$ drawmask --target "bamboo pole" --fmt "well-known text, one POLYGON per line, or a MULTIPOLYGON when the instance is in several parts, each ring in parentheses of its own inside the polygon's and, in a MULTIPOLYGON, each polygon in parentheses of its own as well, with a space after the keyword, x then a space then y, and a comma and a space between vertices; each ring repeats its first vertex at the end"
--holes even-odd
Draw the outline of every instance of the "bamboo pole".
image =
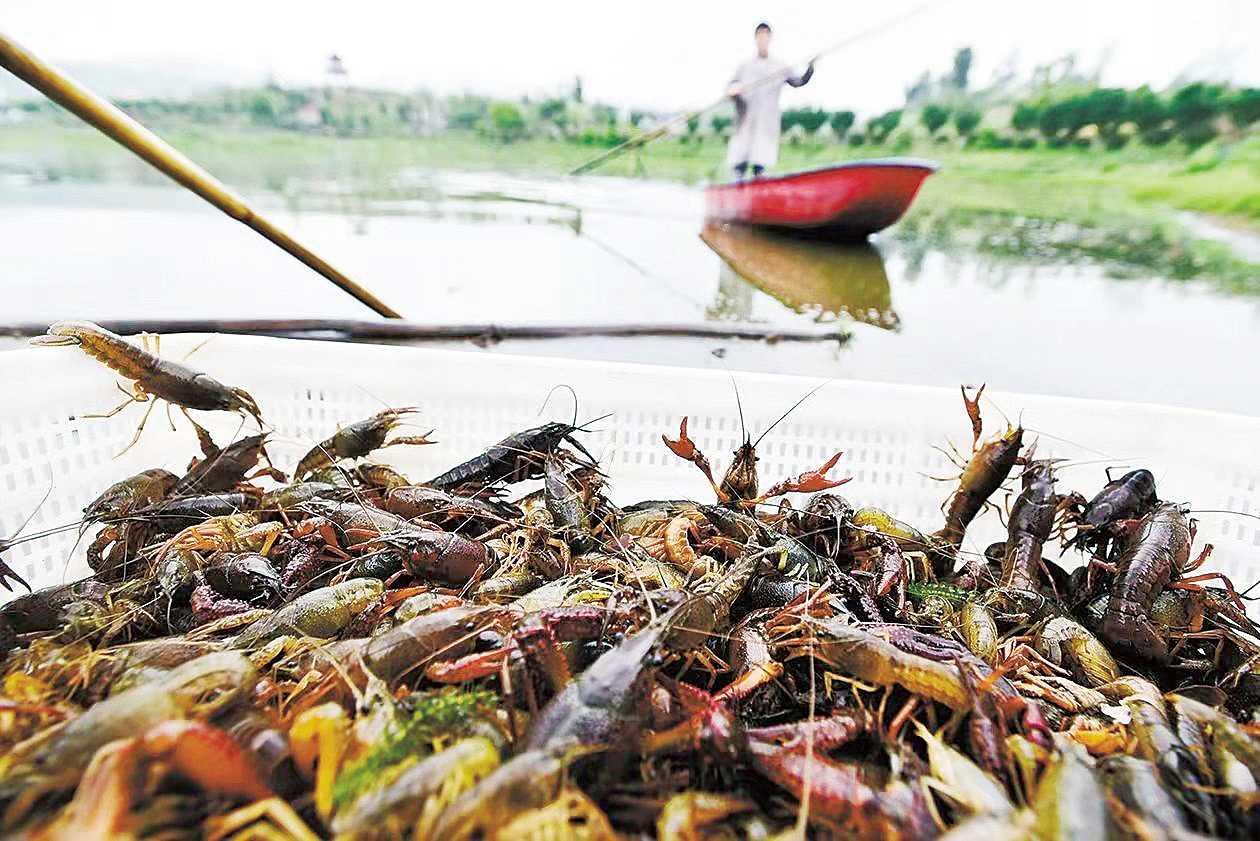
POLYGON ((379 314, 388 318, 401 318, 400 314, 254 210, 241 198, 203 169, 142 125, 111 104, 36 56, 0 32, 0 65, 140 157, 226 214, 249 227, 305 264, 379 314))
MULTIPOLYGON (((491 323, 450 324, 426 324, 403 320, 380 321, 343 319, 123 319, 98 321, 102 327, 122 335, 188 333, 260 334, 312 339, 402 341, 470 341, 487 344, 505 340, 539 340, 584 337, 640 337, 644 336, 763 341, 768 343, 785 342, 847 342, 851 337, 850 332, 832 327, 807 328, 726 322, 662 323, 499 324, 491 323)), ((40 336, 49 326, 43 322, 0 324, 0 337, 40 336)))

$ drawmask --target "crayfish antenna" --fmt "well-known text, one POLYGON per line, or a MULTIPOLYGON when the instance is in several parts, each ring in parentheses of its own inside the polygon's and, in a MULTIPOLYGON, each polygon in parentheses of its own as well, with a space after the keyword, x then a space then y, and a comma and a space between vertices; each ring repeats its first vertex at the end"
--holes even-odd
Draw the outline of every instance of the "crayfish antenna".
POLYGON ((742 403, 737 383, 732 373, 730 377, 735 396, 740 423, 741 440, 745 442, 750 441, 746 429, 744 414, 742 408, 742 403))
POLYGON ((820 384, 804 395, 798 400, 766 429, 762 433, 753 445, 754 449, 764 438, 803 403, 824 387, 833 381, 829 379, 820 384))
POLYGON ((598 467, 598 461, 573 435, 574 432, 591 432, 590 426, 601 421, 613 416, 613 411, 587 421, 580 425, 569 424, 569 430, 562 438, 567 441, 585 456, 588 460, 590 467, 598 467))
POLYGON ((571 395, 573 399, 573 418, 570 426, 577 427, 576 423, 579 407, 579 401, 575 389, 570 385, 566 383, 560 383, 553 387, 547 394, 538 411, 538 416, 542 415, 555 392, 562 389, 567 390, 571 395))
MULTIPOLYGON (((10 539, 0 539, 0 555, 13 546, 15 539, 19 537, 48 500, 54 488, 54 483, 50 466, 50 481, 49 486, 40 501, 28 515, 10 539)), ((32 593, 31 585, 4 561, 0 558, 0 586, 11 592, 15 589, 9 584, 9 578, 20 584, 32 593)))

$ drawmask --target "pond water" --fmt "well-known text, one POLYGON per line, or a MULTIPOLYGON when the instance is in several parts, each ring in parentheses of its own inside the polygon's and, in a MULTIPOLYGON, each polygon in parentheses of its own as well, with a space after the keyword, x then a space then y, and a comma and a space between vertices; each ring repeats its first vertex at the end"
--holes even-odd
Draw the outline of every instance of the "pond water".
MULTIPOLYGON (((560 355, 938 385, 988 382, 994 389, 1156 402, 1260 415, 1260 265, 1233 262, 1224 269, 1198 259, 1160 229, 1103 229, 1010 214, 947 211, 922 206, 867 247, 837 247, 704 224, 700 189, 676 184, 606 178, 534 179, 500 174, 403 170, 383 186, 285 181, 245 192, 305 242, 411 319, 430 323, 747 322, 783 327, 833 322, 852 333, 846 342, 776 342, 725 339, 597 338, 505 341, 471 351, 560 355)), ((133 183, 64 181, 13 173, 0 177, 0 247, 6 323, 71 318, 372 317, 365 309, 265 241, 178 188, 133 183)))

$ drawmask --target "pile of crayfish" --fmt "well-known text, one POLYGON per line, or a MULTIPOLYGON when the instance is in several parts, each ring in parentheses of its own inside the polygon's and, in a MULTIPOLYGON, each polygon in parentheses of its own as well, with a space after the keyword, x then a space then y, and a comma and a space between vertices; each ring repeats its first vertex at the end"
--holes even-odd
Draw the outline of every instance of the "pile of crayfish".
POLYGON ((682 426, 663 446, 703 471, 715 497, 616 503, 576 421, 523 429, 436 477, 418 480, 372 458, 381 447, 432 444, 429 435, 393 436, 415 409, 395 408, 341 428, 284 473, 269 461, 263 412, 249 395, 80 322, 54 326, 50 343, 78 344, 136 382, 130 402, 166 400, 186 410, 245 412, 260 431, 222 446, 197 425, 201 454, 182 475, 154 468, 111 485, 83 513, 91 577, 23 594, 0 609, 0 829, 8 838, 225 838, 608 839, 931 838, 1054 839, 1256 837, 1260 830, 1260 634, 1233 582, 1200 569, 1211 547, 1195 545, 1193 510, 1166 498, 1143 468, 1109 480, 1092 498, 1060 490, 1057 461, 1039 458, 1019 425, 983 440, 978 396, 962 393, 975 438, 934 530, 923 530, 836 492, 845 480, 827 477, 841 458, 762 490, 754 442, 746 435, 721 480, 682 426), (966 531, 1003 487, 1010 493, 1007 541, 973 552, 966 531))

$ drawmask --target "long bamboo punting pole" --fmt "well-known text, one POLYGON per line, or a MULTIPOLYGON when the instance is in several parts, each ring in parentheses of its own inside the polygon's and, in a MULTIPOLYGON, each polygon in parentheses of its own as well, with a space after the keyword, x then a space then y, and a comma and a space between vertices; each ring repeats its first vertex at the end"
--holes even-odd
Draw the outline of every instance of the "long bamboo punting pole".
POLYGON ((0 65, 82 119, 95 127, 161 171, 231 217, 243 223, 308 266, 379 314, 388 318, 401 318, 400 314, 254 210, 241 198, 203 169, 122 111, 0 33, 0 65))
MULTIPOLYGON (((709 104, 698 109, 680 114, 644 134, 633 137, 606 151, 599 154, 572 170, 569 174, 575 176, 594 170, 606 162, 634 149, 644 146, 667 135, 670 131, 731 101, 731 97, 724 95, 709 104)), ((810 65, 829 54, 873 36, 913 18, 941 0, 926 0, 907 12, 846 37, 818 52, 809 61, 810 65)), ((784 76, 779 72, 773 72, 744 86, 747 92, 769 84, 782 84, 784 76)))

